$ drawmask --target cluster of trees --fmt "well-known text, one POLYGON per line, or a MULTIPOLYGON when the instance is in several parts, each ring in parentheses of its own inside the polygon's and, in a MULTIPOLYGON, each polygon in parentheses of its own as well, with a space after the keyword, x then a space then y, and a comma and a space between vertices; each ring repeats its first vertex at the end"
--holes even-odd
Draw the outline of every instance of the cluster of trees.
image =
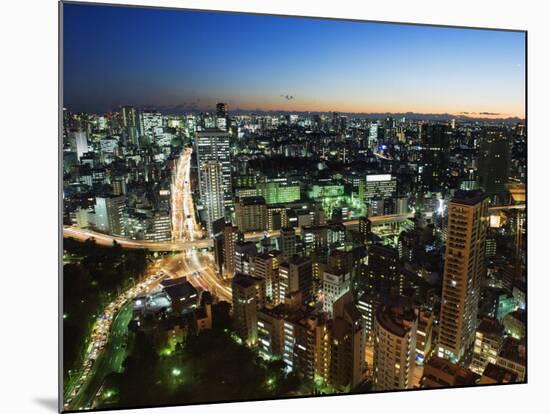
POLYGON ((103 408, 152 406, 273 398, 297 393, 303 385, 303 381, 296 375, 284 373, 282 361, 265 361, 259 357, 256 352, 236 342, 231 331, 232 322, 229 313, 230 305, 222 302, 213 306, 214 329, 187 336, 185 342, 169 355, 160 355, 155 352, 152 336, 142 332, 137 332, 132 341, 131 354, 124 363, 124 373, 113 373, 108 376, 104 384, 104 390, 112 390, 116 398, 104 402, 103 408))

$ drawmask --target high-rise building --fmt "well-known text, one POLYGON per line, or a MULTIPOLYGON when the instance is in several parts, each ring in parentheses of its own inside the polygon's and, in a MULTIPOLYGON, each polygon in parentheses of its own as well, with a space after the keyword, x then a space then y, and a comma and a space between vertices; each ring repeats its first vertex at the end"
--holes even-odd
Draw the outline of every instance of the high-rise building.
POLYGON ((224 274, 227 276, 232 277, 236 271, 235 262, 235 247, 236 243, 239 239, 239 235, 238 228, 229 223, 224 226, 223 233, 223 260, 224 274))
POLYGON ((247 197, 238 201, 235 205, 235 217, 237 226, 241 232, 258 231, 263 231, 267 230, 267 210, 265 201, 263 197, 247 197))
POLYGON ((252 347, 256 346, 258 337, 258 324, 257 311, 259 300, 261 286, 257 279, 251 276, 237 273, 232 281, 232 291, 233 315, 235 332, 247 346, 252 347))
POLYGON ((508 181, 510 168, 511 144, 511 140, 505 130, 498 128, 484 128, 480 141, 477 164, 478 166, 478 173, 479 185, 491 199, 497 203, 503 202, 506 192, 505 186, 508 181))
POLYGON ((221 165, 219 162, 213 161, 207 161, 199 164, 199 186, 201 201, 205 211, 207 230, 210 237, 213 237, 213 223, 219 219, 224 217, 224 202, 223 179, 221 165))
POLYGON ((255 257, 257 256, 258 252, 255 242, 251 241, 237 241, 235 244, 235 270, 237 273, 241 273, 249 275, 253 275, 254 271, 255 257))
POLYGON ((396 178, 390 174, 378 174, 374 175, 367 175, 365 179, 364 200, 368 207, 369 216, 385 215, 394 214, 395 210, 395 202, 397 195, 397 183, 396 178))
POLYGON ((372 224, 369 218, 364 216, 359 218, 359 232, 361 236, 362 240, 364 244, 368 244, 369 239, 371 235, 371 228, 372 224))
POLYGON ((262 253, 256 256, 254 266, 254 276, 265 281, 265 294, 267 302, 275 303, 279 303, 278 298, 278 281, 279 265, 281 253, 278 251, 272 251, 268 253, 262 253))
POLYGON ((223 118, 227 117, 228 113, 228 104, 226 103, 217 103, 216 106, 216 116, 219 117, 223 118))
POLYGON ((368 262, 367 266, 362 266, 358 282, 358 286, 359 291, 372 293, 380 296, 383 300, 387 299, 391 296, 401 293, 402 288, 399 284, 399 280, 397 266, 399 259, 398 251, 392 247, 375 244, 369 247, 367 256, 368 262))
POLYGON ((123 127, 137 127, 138 123, 138 115, 136 109, 132 106, 123 106, 122 108, 121 106, 122 123, 123 127))
POLYGON ((310 254, 317 249, 322 248, 326 248, 328 244, 328 226, 324 225, 318 226, 304 226, 302 229, 302 238, 304 243, 305 249, 306 254, 310 254))
POLYGON ((259 355, 268 360, 274 357, 282 357, 284 352, 285 326, 285 320, 288 316, 288 306, 281 304, 274 307, 262 308, 258 310, 258 333, 259 355))
POLYGON ((502 325, 498 320, 490 318, 483 318, 476 329, 473 356, 473 360, 470 369, 481 376, 489 363, 497 364, 497 356, 501 347, 504 334, 504 329, 502 325))
POLYGON ((333 304, 350 290, 351 282, 351 273, 344 270, 335 270, 328 268, 323 271, 322 283, 323 311, 331 315, 333 311, 333 304))
POLYGON ((149 110, 140 112, 139 116, 140 124, 140 130, 142 135, 146 137, 146 141, 150 143, 155 141, 156 136, 163 132, 163 119, 162 114, 153 110, 149 110))
POLYGON ((197 154, 197 161, 199 169, 199 186, 202 185, 200 170, 202 165, 209 162, 215 162, 219 164, 221 169, 224 206, 228 206, 232 205, 231 165, 230 162, 230 136, 227 132, 216 129, 208 129, 196 133, 195 145, 197 154))
POLYGON ((431 124, 427 125, 422 125, 421 130, 422 151, 421 159, 421 163, 419 167, 419 175, 422 181, 422 188, 428 191, 436 192, 445 190, 448 184, 449 151, 452 134, 451 130, 447 124, 431 124))
POLYGON ((94 225, 95 229, 101 232, 119 236, 123 235, 123 215, 126 205, 126 198, 123 196, 118 196, 116 197, 96 197, 96 203, 94 207, 94 212, 92 222, 94 225))
POLYGON ((369 129, 367 141, 367 147, 371 150, 375 150, 378 144, 378 126, 380 126, 376 123, 371 123, 369 127, 369 129))
POLYGON ((374 357, 374 379, 373 388, 378 391, 413 388, 413 375, 415 360, 416 334, 417 328, 417 316, 415 310, 409 300, 403 297, 398 297, 380 305, 376 312, 375 324, 374 357))
POLYGON ((147 239, 157 242, 164 241, 170 241, 172 237, 172 221, 171 216, 168 211, 156 211, 151 220, 151 227, 150 231, 147 236, 147 239))
POLYGON ((432 348, 432 340, 434 316, 430 310, 424 309, 419 309, 418 314, 417 336, 416 343, 416 359, 417 363, 422 364, 430 355, 432 348))
POLYGON ((488 220, 488 201, 483 192, 476 190, 470 191, 457 191, 448 206, 448 234, 445 253, 445 261, 440 316, 439 342, 437 355, 449 359, 453 362, 463 361, 467 364, 474 341, 477 322, 478 303, 480 294, 480 284, 484 276, 485 268, 484 261, 486 232, 488 220))
POLYGON ((290 227, 285 227, 280 230, 280 249, 284 257, 291 258, 296 252, 296 233, 294 228, 290 227))
POLYGON ((84 131, 81 130, 73 132, 73 133, 75 145, 75 148, 78 160, 86 153, 88 152, 88 148, 87 133, 84 131))
POLYGON ((374 293, 367 292, 369 293, 363 293, 357 300, 357 308, 361 315, 363 319, 363 324, 365 332, 365 338, 367 343, 372 343, 374 336, 374 328, 376 312, 380 303, 380 296, 374 293))
POLYGON ((139 115, 135 108, 131 106, 123 106, 121 109, 122 125, 126 132, 128 136, 129 141, 137 146, 139 143, 139 136, 141 132, 140 129, 140 124, 139 115))
POLYGON ((280 230, 281 228, 288 227, 288 219, 287 212, 286 208, 282 205, 271 205, 267 207, 267 221, 268 231, 280 230))
POLYGON ((228 129, 228 122, 227 113, 226 108, 227 110, 227 105, 225 104, 225 108, 221 107, 218 107, 219 103, 217 106, 217 112, 215 120, 216 127, 220 130, 225 131, 228 129), (226 115, 221 115, 224 114, 226 115))
POLYGON ((287 296, 299 293, 302 303, 309 304, 312 300, 313 296, 313 276, 312 263, 311 259, 295 256, 283 262, 279 266, 279 301, 284 302, 287 296))
POLYGON ((226 223, 224 218, 220 218, 212 224, 213 233, 212 237, 213 245, 213 253, 216 266, 219 273, 223 278, 224 265, 224 231, 226 223))
POLYGON ((348 392, 352 390, 364 380, 365 374, 365 341, 363 321, 361 315, 353 303, 353 295, 349 291, 333 304, 333 316, 332 323, 330 327, 330 353, 329 376, 329 384, 336 389, 341 391, 348 392))

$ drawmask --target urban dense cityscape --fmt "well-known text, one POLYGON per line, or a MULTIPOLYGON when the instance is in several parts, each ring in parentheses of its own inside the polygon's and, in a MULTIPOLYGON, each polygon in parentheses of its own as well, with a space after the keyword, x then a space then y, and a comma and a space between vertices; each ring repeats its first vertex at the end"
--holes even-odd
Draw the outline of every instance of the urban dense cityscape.
MULTIPOLYGON (((83 110, 67 98, 62 113, 63 237, 63 349, 64 409, 68 411, 168 405, 516 383, 527 381, 526 235, 527 133, 523 114, 475 113, 368 112, 335 110, 243 109, 222 98, 200 108, 120 104, 103 111, 83 110)), ((279 98, 287 105, 301 98, 284 93, 279 98)))

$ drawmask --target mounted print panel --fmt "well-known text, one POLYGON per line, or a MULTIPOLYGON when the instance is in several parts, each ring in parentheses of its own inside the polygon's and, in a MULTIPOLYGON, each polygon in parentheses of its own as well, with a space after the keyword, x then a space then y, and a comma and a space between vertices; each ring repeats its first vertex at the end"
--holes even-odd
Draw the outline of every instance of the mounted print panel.
POLYGON ((526 382, 527 191, 526 32, 521 31, 178 9, 62 2, 60 131, 63 220, 61 292, 62 408, 64 412, 214 403, 520 383, 526 382))

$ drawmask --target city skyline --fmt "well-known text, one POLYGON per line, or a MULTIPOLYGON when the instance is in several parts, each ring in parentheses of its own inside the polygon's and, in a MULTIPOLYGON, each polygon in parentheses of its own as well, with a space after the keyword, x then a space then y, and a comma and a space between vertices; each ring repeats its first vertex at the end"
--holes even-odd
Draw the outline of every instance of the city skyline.
POLYGON ((177 10, 67 4, 64 8, 64 105, 74 111, 105 113, 126 104, 143 107, 171 108, 177 111, 198 111, 211 109, 218 101, 228 102, 231 109, 243 110, 314 112, 447 114, 477 118, 525 118, 525 33, 521 32, 316 19, 177 10), (96 30, 101 21, 101 31, 96 30))

